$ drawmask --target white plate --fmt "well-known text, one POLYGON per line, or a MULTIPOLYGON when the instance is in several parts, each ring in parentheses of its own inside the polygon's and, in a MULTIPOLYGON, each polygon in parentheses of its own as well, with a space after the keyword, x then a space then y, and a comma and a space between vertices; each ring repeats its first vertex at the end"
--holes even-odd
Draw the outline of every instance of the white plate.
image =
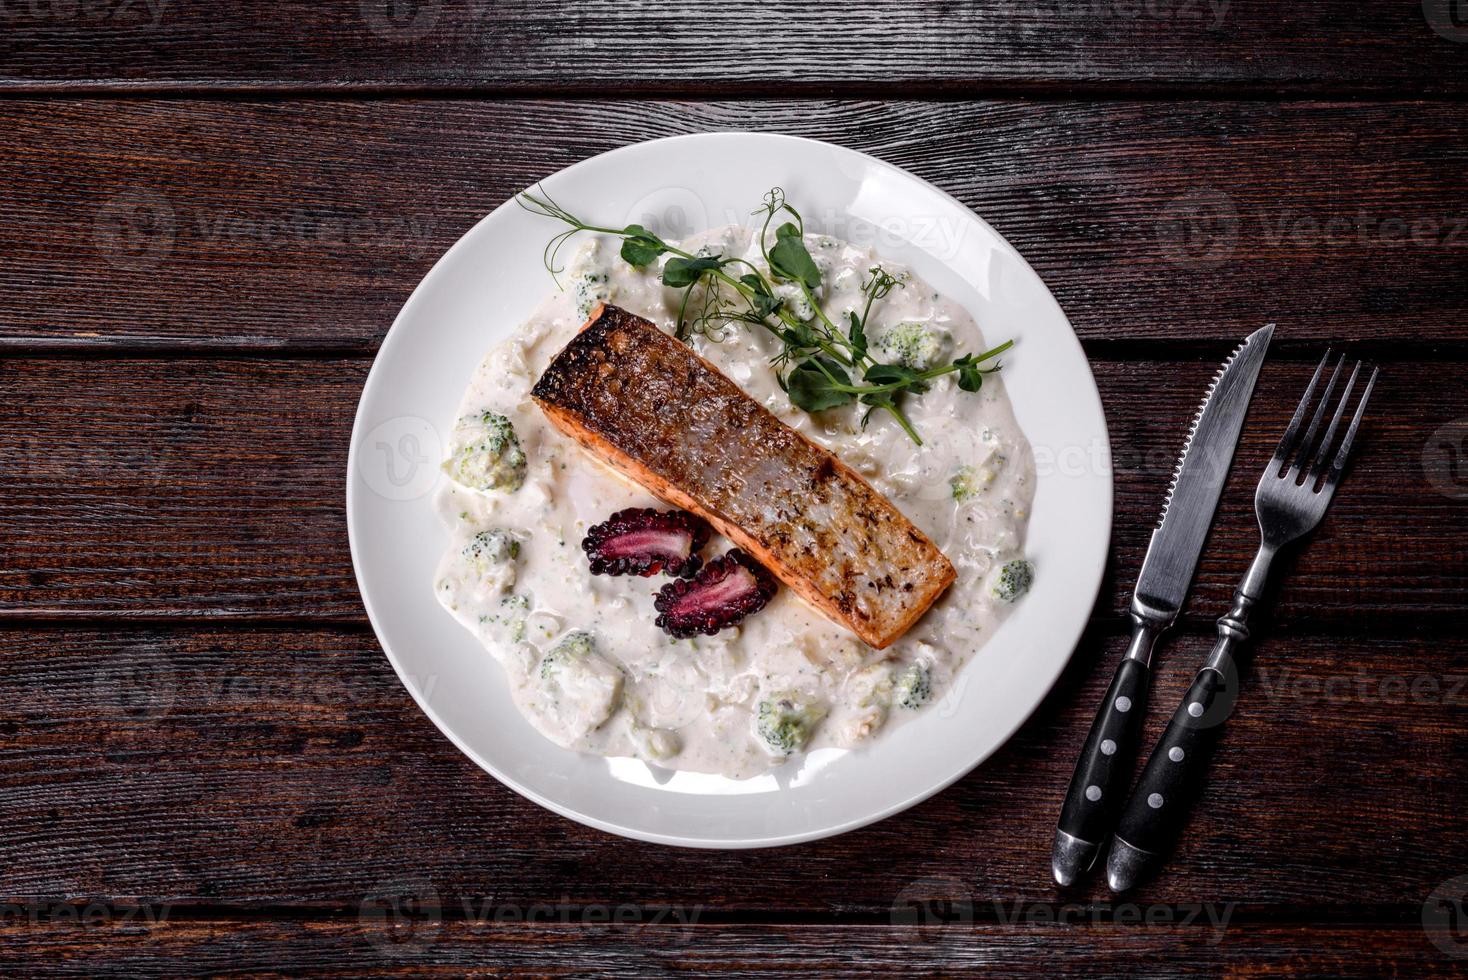
POLYGON ((883 257, 899 261, 971 310, 989 342, 1017 338, 1002 375, 1022 428, 1035 448, 1038 477, 1027 551, 1037 567, 1036 586, 964 669, 951 695, 862 751, 822 750, 750 781, 654 770, 636 759, 603 759, 559 748, 536 733, 513 706, 500 666, 434 600, 431 577, 447 539, 431 504, 445 437, 474 367, 555 287, 542 264, 541 247, 559 227, 508 202, 473 227, 427 274, 390 329, 367 380, 354 427, 348 466, 347 515, 354 564, 367 613, 394 669, 425 713, 464 753, 510 788, 563 816, 618 834, 664 844, 727 848, 788 844, 840 833, 897 813, 949 785, 993 753, 1038 705, 1063 668, 1085 624, 1100 582, 1109 541, 1112 495, 1109 444, 1099 397, 1084 354, 1063 312, 1037 275, 1000 235, 947 194, 906 172, 866 155, 816 141, 749 132, 677 137, 629 146, 580 163, 543 181, 544 189, 575 213, 612 225, 639 222, 670 235, 745 220, 771 186, 782 185, 812 230, 873 244, 883 257))

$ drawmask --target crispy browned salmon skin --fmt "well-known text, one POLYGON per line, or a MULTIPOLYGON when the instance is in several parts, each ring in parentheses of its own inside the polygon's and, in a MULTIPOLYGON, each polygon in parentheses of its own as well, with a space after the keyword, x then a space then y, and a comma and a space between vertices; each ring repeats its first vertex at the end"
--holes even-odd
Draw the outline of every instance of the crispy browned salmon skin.
POLYGON ((531 392, 552 423, 602 461, 671 504, 699 514, 821 612, 876 648, 886 647, 908 630, 956 577, 951 563, 893 504, 829 452, 813 444, 753 400, 713 366, 653 324, 613 306, 596 309, 585 327, 554 359, 531 392))

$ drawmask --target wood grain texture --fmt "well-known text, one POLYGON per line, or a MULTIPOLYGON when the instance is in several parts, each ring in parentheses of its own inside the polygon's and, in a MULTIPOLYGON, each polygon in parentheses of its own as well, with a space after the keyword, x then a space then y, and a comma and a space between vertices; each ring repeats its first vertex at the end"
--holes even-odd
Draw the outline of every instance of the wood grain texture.
MULTIPOLYGON (((989 973, 1007 975, 1462 975, 1462 876, 1468 873, 1468 789, 1461 778, 1468 663, 1458 624, 1468 581, 1468 459, 1468 423, 1467 208, 1459 185, 1468 157, 1468 33, 1448 20, 1448 1, 1369 3, 874 0, 803 8, 741 0, 711 8, 601 1, 435 0, 298 5, 0 0, 0 92, 1 100, 0 265, 0 921, 0 973, 505 974, 989 973), (548 814, 481 772, 436 731, 397 681, 364 621, 349 561, 342 504, 349 427, 372 354, 406 296, 453 240, 523 186, 587 156, 647 138, 737 127, 812 136, 864 149, 933 181, 985 217, 1039 269, 1087 344, 1108 414, 1116 476, 1114 548, 1093 624, 1061 680, 1016 736, 976 772, 900 817, 837 838, 774 852, 691 852, 626 842, 548 814), (1075 754, 1122 643, 1120 616, 1187 419, 1216 363, 1237 338, 1270 319, 1281 328, 1183 629, 1162 648, 1148 743, 1184 689, 1256 541, 1248 497, 1320 346, 1342 342, 1388 360, 1356 468, 1316 539, 1290 561, 1198 812, 1164 875, 1121 902, 1095 882, 1057 891, 1047 873, 1051 831, 1075 754), (631 95, 767 99, 713 102, 579 101, 631 95), (980 102, 827 101, 834 97, 974 98, 980 102)), ((1093 466, 1099 447, 1039 447, 1052 468, 1093 466)), ((983 692, 964 692, 956 710, 982 710, 983 692)), ((697 221, 671 212, 626 220, 697 221)))
POLYGON ((1430 943, 1421 929, 1400 925, 1355 927, 1247 923, 1221 929, 1161 922, 1143 926, 1054 925, 1041 919, 1033 925, 968 924, 940 931, 857 925, 696 925, 659 930, 621 923, 548 921, 526 926, 509 922, 435 920, 432 912, 401 920, 284 921, 175 918, 144 926, 120 913, 87 927, 65 923, 34 928, 0 928, 0 965, 33 970, 40 960, 52 964, 57 975, 196 975, 200 972, 276 976, 356 976, 423 972, 452 976, 594 976, 905 975, 951 975, 959 973, 1048 978, 1060 975, 1105 978, 1131 974, 1144 964, 1148 975, 1175 977, 1270 974, 1351 978, 1460 976, 1462 964, 1430 943))
MULTIPOLYGON (((531 183, 587 156, 647 138, 708 130, 752 128, 823 138, 868 151, 934 182, 990 221, 1037 268, 1095 354, 1120 341, 1130 356, 1165 352, 1142 344, 1161 339, 1190 345, 1238 338, 1267 320, 1280 322, 1279 351, 1317 340, 1367 340, 1384 354, 1431 353, 1439 343, 1460 358, 1468 340, 1468 300, 1459 286, 1468 268, 1468 210, 1455 178, 1468 164, 1468 108, 1456 104, 1064 103, 851 103, 285 102, 46 102, 0 103, 0 127, 11 136, 9 178, 0 185, 0 240, 8 259, 0 268, 0 347, 130 347, 361 351, 374 349, 403 302, 435 259, 479 218, 531 183)), ((634 216, 674 228, 703 220, 685 211, 634 216)))
POLYGON ((346 454, 354 406, 369 365, 358 361, 17 361, 0 361, 0 390, 11 435, 0 453, 0 477, 9 485, 0 506, 6 587, 12 614, 119 612, 169 616, 190 608, 203 613, 360 617, 344 524, 346 454))
MULTIPOLYGON (((1082 644, 1060 682, 1015 737, 978 770, 904 815, 836 838, 785 849, 735 852, 693 851, 632 843, 570 822, 520 798, 477 768, 436 730, 403 690, 368 631, 293 629, 169 629, 112 626, 0 630, 0 807, 8 831, 0 837, 0 900, 97 896, 216 907, 350 907, 394 887, 416 887, 450 905, 635 904, 672 906, 709 913, 899 923, 913 897, 982 903, 986 920, 1025 902, 1116 905, 1101 883, 1058 891, 1047 873, 1051 835, 1071 766, 1125 638, 1092 634, 1082 644)), ((1266 635, 1227 729, 1198 812, 1166 874, 1127 898, 1138 903, 1238 902, 1241 915, 1415 917, 1434 888, 1468 869, 1468 785, 1458 776, 1468 740, 1460 721, 1468 701, 1468 650, 1430 638, 1400 639, 1266 635)), ((1176 637, 1163 648, 1146 740, 1155 740, 1209 645, 1204 637, 1176 637)), ((936 710, 982 711, 987 692, 965 689, 936 710)))
POLYGON ((1099 84, 1181 88, 1237 87, 1267 92, 1333 89, 1449 93, 1464 91, 1464 29, 1453 22, 1449 3, 1370 3, 1330 0, 1281 7, 1270 0, 1002 0, 992 3, 933 0, 835 0, 815 6, 742 0, 698 7, 658 0, 632 5, 605 0, 430 0, 281 5, 255 2, 205 6, 162 0, 97 0, 91 3, 7 3, 0 13, 6 32, 0 51, 0 77, 11 90, 135 85, 151 92, 181 86, 435 88, 500 91, 809 93, 842 86, 883 90, 884 94, 961 92, 975 85, 1021 86, 1030 90, 1099 84))
MULTIPOLYGON (((362 360, 18 359, 0 360, 0 478, 7 490, 0 498, 0 617, 120 615, 154 618, 212 616, 362 620, 361 607, 348 556, 343 500, 350 427, 368 364, 362 360)), ((1378 386, 1357 462, 1322 529, 1280 570, 1284 582, 1272 622, 1338 629, 1447 623, 1459 614, 1468 577, 1468 531, 1461 483, 1432 484, 1421 460, 1439 426, 1468 415, 1468 380, 1429 362, 1390 364, 1378 386)), ((1116 483, 1113 557, 1097 612, 1115 618, 1123 613, 1187 423, 1226 348, 1221 346, 1205 361, 1096 363, 1095 369, 1111 431, 1116 483)), ((1258 542, 1251 491, 1308 378, 1312 365, 1280 360, 1266 367, 1213 536, 1201 563, 1189 617, 1207 623, 1223 611, 1258 542)), ((1036 464, 1061 474, 1105 464, 1103 446, 1039 446, 1036 464)), ((389 460, 368 454, 361 466, 388 466, 389 460)))

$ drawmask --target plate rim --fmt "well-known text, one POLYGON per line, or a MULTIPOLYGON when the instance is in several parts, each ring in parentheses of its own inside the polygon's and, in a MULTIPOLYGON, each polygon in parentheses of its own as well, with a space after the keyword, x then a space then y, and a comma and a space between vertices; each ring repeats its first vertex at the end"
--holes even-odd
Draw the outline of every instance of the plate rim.
POLYGON ((460 752, 507 788, 538 805, 572 821, 623 838, 681 848, 715 850, 737 850, 791 846, 841 835, 889 818, 932 798, 974 771, 1007 744, 1042 705, 1073 658, 1097 603, 1104 578, 1114 525, 1115 480, 1109 425, 1091 364, 1069 318, 1052 289, 1013 244, 979 214, 939 186, 910 171, 864 151, 812 137, 755 130, 729 129, 678 134, 624 144, 585 158, 541 178, 482 216, 436 259, 398 311, 381 342, 364 381, 350 434, 346 467, 345 518, 356 587, 378 645, 417 707, 460 752), (1085 363, 1101 428, 1099 435, 1104 460, 1105 541, 1086 588, 1091 602, 1075 636, 1067 641, 1071 651, 1057 662, 1036 702, 1003 733, 989 750, 922 791, 877 810, 810 831, 735 839, 665 834, 615 823, 552 800, 504 772, 464 742, 441 718, 409 679, 404 666, 384 639, 377 612, 366 590, 356 523, 353 519, 359 438, 364 434, 364 410, 375 385, 380 383, 382 363, 404 334, 399 330, 455 256, 482 227, 502 212, 515 207, 519 193, 621 153, 654 145, 750 137, 799 144, 860 156, 865 162, 895 173, 928 189, 977 223, 1042 285, 1067 329, 1066 340, 1085 363))

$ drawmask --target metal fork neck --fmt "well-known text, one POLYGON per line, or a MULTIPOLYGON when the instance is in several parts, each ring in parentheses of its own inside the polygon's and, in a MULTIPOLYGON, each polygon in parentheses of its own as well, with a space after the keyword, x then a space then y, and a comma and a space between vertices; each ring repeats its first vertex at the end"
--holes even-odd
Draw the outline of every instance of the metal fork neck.
POLYGON ((1278 552, 1278 547, 1267 544, 1261 545, 1237 590, 1241 594, 1255 601, 1262 596, 1272 563, 1278 552))
POLYGON ((1256 608, 1263 593, 1271 564, 1277 552, 1277 548, 1262 544, 1259 550, 1235 593, 1230 611, 1217 620, 1218 640, 1205 666, 1228 676, 1226 670, 1237 649, 1250 639, 1249 621, 1256 608))

